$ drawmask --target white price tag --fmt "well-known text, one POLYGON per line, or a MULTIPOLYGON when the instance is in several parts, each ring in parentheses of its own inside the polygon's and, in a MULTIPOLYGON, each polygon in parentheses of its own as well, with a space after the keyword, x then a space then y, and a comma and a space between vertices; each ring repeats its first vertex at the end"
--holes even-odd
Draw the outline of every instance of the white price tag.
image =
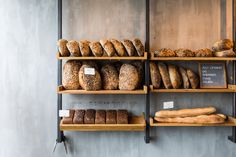
POLYGON ((84 74, 87 75, 95 75, 95 69, 93 68, 84 68, 84 74))
POLYGON ((164 102, 163 105, 163 109, 169 109, 174 108, 174 102, 172 101, 168 101, 170 102, 164 102))
POLYGON ((70 115, 70 111, 68 110, 59 110, 59 117, 69 117, 70 115))

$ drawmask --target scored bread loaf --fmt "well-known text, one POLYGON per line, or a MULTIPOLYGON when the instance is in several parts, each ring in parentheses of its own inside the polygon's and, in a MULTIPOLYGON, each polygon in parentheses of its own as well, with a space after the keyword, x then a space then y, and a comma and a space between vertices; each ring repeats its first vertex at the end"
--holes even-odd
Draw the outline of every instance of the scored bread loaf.
POLYGON ((138 87, 139 80, 139 76, 138 71, 135 66, 134 66, 130 64, 123 64, 120 69, 119 78, 119 89, 122 90, 132 90, 136 89, 137 85, 138 87))
POLYGON ((171 83, 173 88, 176 89, 180 88, 180 87, 182 83, 182 79, 178 71, 178 68, 176 66, 172 65, 169 64, 168 66, 168 70, 171 83))
POLYGON ((59 51, 59 52, 62 57, 69 56, 70 56, 70 53, 67 47, 67 45, 68 41, 64 39, 59 39, 61 40, 58 40, 57 44, 59 51))
POLYGON ((79 44, 78 42, 74 40, 70 40, 67 44, 68 45, 66 45, 70 53, 70 56, 75 57, 77 57, 81 55, 80 53, 79 44))
POLYGON ((83 124, 84 122, 84 120, 85 110, 82 110, 79 109, 75 110, 73 119, 73 123, 76 124, 83 124))
POLYGON ((207 124, 211 124, 224 123, 225 121, 224 115, 223 117, 222 114, 212 114, 210 115, 201 115, 194 117, 180 117, 170 118, 166 118, 154 117, 155 120, 159 122, 174 123, 186 123, 199 124, 203 123, 207 124))
POLYGON ((185 49, 181 48, 176 50, 175 49, 176 56, 179 57, 194 57, 195 55, 195 53, 188 49, 185 49))
POLYGON ((84 124, 94 124, 95 122, 95 110, 93 109, 90 109, 86 110, 84 117, 84 124))
POLYGON ((106 122, 106 117, 105 119, 106 115, 106 111, 104 110, 97 110, 95 116, 95 124, 105 124, 106 122))
POLYGON ((158 67, 155 62, 150 62, 150 75, 152 86, 155 88, 160 88, 161 82, 161 77, 158 67))
POLYGON ((187 75, 190 82, 192 88, 195 89, 198 87, 199 83, 199 79, 198 75, 193 72, 192 70, 188 69, 187 70, 187 75))
POLYGON ((224 40, 220 40, 214 43, 212 47, 212 50, 215 52, 227 50, 232 49, 234 44, 232 40, 228 39, 222 39, 224 40))
POLYGON ((73 110, 69 110, 69 117, 63 117, 62 122, 62 124, 73 124, 73 120, 74 114, 75 111, 73 110))
POLYGON ((117 124, 128 124, 128 111, 126 110, 118 110, 117 113, 117 124))
POLYGON ((134 65, 136 67, 138 74, 139 77, 138 80, 139 81, 136 88, 142 88, 142 83, 144 74, 143 63, 139 61, 134 61, 133 63, 132 61, 132 65, 134 65))
POLYGON ((105 52, 109 57, 114 56, 116 52, 115 49, 112 44, 109 40, 103 39, 105 40, 100 40, 100 42, 105 52))
POLYGON ((236 55, 236 54, 231 48, 230 50, 226 50, 215 52, 214 51, 214 56, 219 57, 235 57, 236 55))
POLYGON ((167 67, 164 63, 160 62, 158 62, 158 65, 157 63, 159 71, 164 85, 166 89, 168 89, 172 88, 172 86, 169 74, 167 67))
POLYGON ((162 110, 155 113, 155 117, 169 118, 178 117, 191 117, 201 115, 206 115, 211 114, 215 112, 216 112, 216 108, 214 107, 206 107, 204 108, 197 108, 187 109, 171 110, 162 110))
POLYGON ((187 89, 191 87, 190 86, 189 79, 188 78, 186 69, 185 69, 181 67, 179 67, 179 71, 182 77, 183 88, 187 89))
POLYGON ((116 117, 117 119, 117 111, 115 110, 107 110, 106 113, 106 124, 116 124, 117 122, 116 117))
POLYGON ((209 49, 208 48, 204 49, 201 49, 194 51, 196 57, 212 57, 213 56, 213 52, 209 49))
POLYGON ((72 60, 70 60, 66 62, 63 67, 62 78, 62 84, 65 89, 68 89, 75 90, 80 88, 79 77, 79 72, 81 65, 82 64, 78 61, 72 60))
POLYGON ((145 52, 144 47, 144 45, 142 43, 140 39, 135 38, 132 42, 135 48, 138 55, 139 56, 143 56, 144 54, 144 50, 145 52))
POLYGON ((89 46, 94 56, 99 57, 103 55, 103 49, 100 43, 96 41, 92 42, 89 44, 89 46))
POLYGON ((175 57, 176 55, 176 53, 172 50, 168 48, 163 48, 154 52, 155 56, 160 57, 175 57))
POLYGON ((112 43, 119 57, 120 56, 125 56, 126 55, 126 51, 125 48, 121 42, 115 39, 111 39, 111 43, 112 43))
POLYGON ((129 56, 134 56, 136 52, 136 50, 133 44, 130 40, 126 39, 122 41, 123 44, 129 56))
POLYGON ((105 64, 107 65, 102 66, 101 71, 100 70, 102 81, 103 89, 108 90, 114 90, 118 88, 119 82, 119 75, 116 69, 113 65, 109 64, 105 64))
POLYGON ((82 65, 82 66, 79 71, 79 82, 82 88, 83 89, 88 91, 91 90, 100 90, 102 86, 102 82, 101 77, 99 73, 96 69, 96 68, 93 67, 89 65, 82 65), (85 73, 88 71, 92 71, 95 73, 85 73))
POLYGON ((90 47, 89 49, 89 44, 90 42, 86 40, 81 40, 83 41, 79 41, 79 45, 80 51, 82 56, 90 56, 91 52, 90 47))

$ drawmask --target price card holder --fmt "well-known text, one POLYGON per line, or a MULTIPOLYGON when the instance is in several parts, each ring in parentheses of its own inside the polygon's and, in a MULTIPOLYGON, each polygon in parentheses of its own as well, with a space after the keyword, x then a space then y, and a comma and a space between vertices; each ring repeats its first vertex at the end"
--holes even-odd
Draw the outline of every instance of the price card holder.
POLYGON ((225 63, 199 63, 199 67, 200 81, 200 88, 227 88, 226 72, 225 63))

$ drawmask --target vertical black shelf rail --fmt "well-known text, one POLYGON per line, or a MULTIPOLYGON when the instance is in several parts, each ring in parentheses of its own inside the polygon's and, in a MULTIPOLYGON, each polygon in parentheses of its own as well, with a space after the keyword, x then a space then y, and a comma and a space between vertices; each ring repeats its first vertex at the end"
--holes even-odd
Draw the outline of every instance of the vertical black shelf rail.
MULTIPOLYGON (((62 94, 57 94, 57 137, 56 142, 59 143, 64 142, 65 140, 65 139, 64 135, 62 131, 60 131, 60 122, 61 118, 59 116, 59 112, 62 108, 62 94)), ((58 39, 61 39, 62 37, 62 0, 58 0, 58 39)), ((58 61, 58 74, 57 78, 58 80, 57 84, 58 86, 62 84, 62 60, 58 60, 57 63, 58 61)))
POLYGON ((150 82, 149 84, 149 56, 150 40, 150 3, 149 5, 150 1, 148 0, 146 0, 145 5, 146 6, 145 13, 146 24, 145 47, 145 51, 148 52, 148 59, 146 60, 145 61, 145 84, 147 87, 148 88, 147 93, 145 96, 146 105, 145 106, 145 117, 146 123, 145 136, 144 138, 146 143, 150 143, 150 126, 149 122, 150 114, 150 101, 149 86, 150 82))
MULTIPOLYGON (((235 24, 235 19, 236 21, 235 16, 236 16, 235 9, 235 0, 232 0, 232 33, 234 44, 233 50, 235 51, 236 49, 235 45, 236 39, 235 24)), ((236 117, 236 94, 234 91, 233 96, 232 112, 232 116, 235 117, 236 117)), ((232 127, 232 136, 229 137, 229 140, 235 143, 236 143, 236 127, 232 127)), ((233 84, 236 85, 236 61, 233 61, 233 84)))

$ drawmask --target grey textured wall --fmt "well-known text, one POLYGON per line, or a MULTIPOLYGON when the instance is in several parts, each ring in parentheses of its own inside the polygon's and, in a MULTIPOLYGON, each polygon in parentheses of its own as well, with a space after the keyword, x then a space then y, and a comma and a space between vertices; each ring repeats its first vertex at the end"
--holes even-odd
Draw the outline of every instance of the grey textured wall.
MULTIPOLYGON (((0 131, 0 157, 32 157, 65 156, 63 146, 59 145, 55 153, 51 153, 56 136, 56 102, 57 62, 55 56, 56 52, 57 26, 57 0, 0 0, 0 53, 1 57, 0 66, 0 104, 1 108, 0 113, 1 124, 0 131)), ((236 145, 227 140, 227 136, 231 134, 231 128, 201 127, 197 128, 193 127, 172 127, 162 128, 153 128, 151 134, 154 138, 150 144, 145 144, 143 138, 144 132, 128 132, 65 132, 68 138, 69 150, 68 156, 73 157, 79 156, 108 157, 113 156, 132 157, 155 156, 170 157, 174 156, 181 157, 203 157, 207 156, 214 157, 236 157, 236 145)), ((217 39, 231 36, 230 17, 230 0, 151 0, 151 49, 166 47, 176 48, 181 47, 197 48, 208 47, 217 39)), ((68 39, 97 39, 109 37, 120 38, 131 38, 135 36, 144 40, 145 32, 145 19, 144 0, 64 0, 63 7, 63 36, 68 39)), ((78 107, 91 108, 126 108, 137 114, 144 112, 144 96, 111 96, 107 95, 103 96, 77 96, 67 95, 63 98, 64 108, 78 107)), ((176 108, 215 105, 222 113, 231 114, 231 94, 152 94, 152 113, 161 107, 162 101, 174 100, 176 108)), ((196 68, 196 64, 192 64, 191 67, 196 68)), ((185 61, 182 65, 189 66, 185 61)))

